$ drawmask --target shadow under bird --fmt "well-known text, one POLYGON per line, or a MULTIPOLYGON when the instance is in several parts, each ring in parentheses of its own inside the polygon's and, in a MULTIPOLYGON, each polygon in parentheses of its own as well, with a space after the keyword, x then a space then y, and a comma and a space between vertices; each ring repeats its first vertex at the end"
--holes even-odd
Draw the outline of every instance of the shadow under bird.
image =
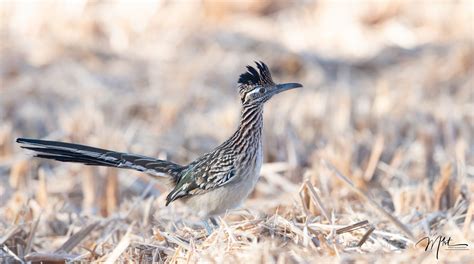
POLYGON ((264 103, 277 94, 294 88, 303 87, 298 83, 274 84, 268 66, 262 62, 256 62, 256 68, 247 65, 247 71, 239 76, 238 85, 242 108, 239 126, 232 136, 219 146, 190 163, 183 166, 170 161, 157 159, 140 155, 112 151, 83 145, 53 141, 23 138, 15 140, 24 148, 37 152, 36 157, 66 162, 72 162, 90 165, 105 166, 138 170, 156 177, 169 177, 174 187, 166 199, 166 205, 178 199, 182 200, 199 216, 205 218, 216 216, 224 213, 228 210, 238 207, 254 188, 259 177, 263 156, 262 145, 263 111, 264 103))

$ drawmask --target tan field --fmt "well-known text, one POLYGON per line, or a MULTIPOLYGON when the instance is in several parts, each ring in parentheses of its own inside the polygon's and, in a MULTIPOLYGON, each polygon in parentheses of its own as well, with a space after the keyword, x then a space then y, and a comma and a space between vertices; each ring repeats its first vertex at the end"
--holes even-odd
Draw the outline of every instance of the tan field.
POLYGON ((0 9, 0 263, 52 262, 145 263, 420 263, 474 263, 474 5, 472 1, 371 1, 217 1, 103 1, 79 0, 75 1, 1 1, 0 9), (282 93, 266 103, 264 117, 264 161, 259 182, 243 206, 220 217, 220 225, 209 236, 198 218, 180 200, 165 207, 165 197, 171 189, 163 180, 135 171, 56 162, 38 159, 15 143, 17 136, 79 143, 124 152, 130 152, 186 164, 217 146, 231 135, 237 127, 240 108, 237 85, 238 76, 258 59, 269 65, 276 82, 301 82, 305 88, 282 93))

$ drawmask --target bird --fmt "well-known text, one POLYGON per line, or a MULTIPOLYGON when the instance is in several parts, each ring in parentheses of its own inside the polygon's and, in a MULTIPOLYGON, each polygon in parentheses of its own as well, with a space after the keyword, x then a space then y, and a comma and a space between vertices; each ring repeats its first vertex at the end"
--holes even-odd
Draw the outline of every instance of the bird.
POLYGON ((212 218, 223 214, 232 209, 239 207, 253 190, 259 178, 263 158, 262 137, 264 104, 275 95, 288 90, 303 87, 300 83, 288 83, 276 84, 273 80, 268 66, 261 61, 255 61, 256 67, 247 66, 246 71, 240 75, 237 84, 238 91, 242 105, 239 124, 235 132, 224 142, 212 150, 186 165, 181 165, 171 161, 122 152, 118 152, 79 144, 27 138, 17 138, 16 142, 23 148, 35 152, 35 157, 65 162, 81 163, 87 165, 102 166, 131 169, 143 172, 153 177, 165 177, 169 179, 173 188, 166 197, 166 206, 177 200, 181 200, 199 217, 210 219, 214 224, 216 220, 212 218))

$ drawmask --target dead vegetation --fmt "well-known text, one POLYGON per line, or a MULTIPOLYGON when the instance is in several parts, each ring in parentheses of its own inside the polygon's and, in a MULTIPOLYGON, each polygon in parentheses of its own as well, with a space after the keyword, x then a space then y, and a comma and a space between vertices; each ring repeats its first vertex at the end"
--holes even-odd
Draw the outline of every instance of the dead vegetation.
POLYGON ((268 263, 319 262, 435 262, 437 254, 414 244, 422 237, 442 235, 452 238, 452 243, 469 243, 468 250, 439 250, 439 260, 467 263, 473 261, 474 230, 472 194, 474 190, 474 100, 473 5, 468 1, 367 1, 350 5, 328 1, 223 2, 210 0, 202 3, 159 1, 120 4, 85 0, 64 4, 57 2, 4 2, 0 7, 0 263, 45 261, 50 262, 212 262, 268 263), (257 188, 242 208, 222 217, 220 226, 209 237, 199 222, 180 202, 168 207, 163 206, 168 187, 137 172, 88 167, 33 159, 13 143, 16 137, 33 137, 74 142, 153 156, 184 163, 211 149, 231 134, 237 121, 239 108, 235 83, 244 66, 263 59, 270 66, 276 80, 302 82, 306 88, 277 97, 267 105, 265 115, 265 162, 257 188))

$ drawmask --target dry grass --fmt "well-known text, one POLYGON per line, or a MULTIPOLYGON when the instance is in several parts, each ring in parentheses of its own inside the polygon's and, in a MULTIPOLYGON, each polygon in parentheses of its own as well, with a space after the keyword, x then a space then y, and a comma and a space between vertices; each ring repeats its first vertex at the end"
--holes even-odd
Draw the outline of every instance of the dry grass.
POLYGON ((474 224, 472 220, 474 183, 474 51, 473 44, 474 6, 468 1, 367 1, 350 5, 328 1, 306 2, 225 2, 206 0, 201 3, 148 1, 132 4, 98 3, 86 0, 67 4, 59 2, 1 2, 0 14, 0 262, 51 261, 108 262, 238 262, 242 263, 343 262, 436 262, 435 252, 426 252, 415 242, 425 236, 446 235, 457 243, 469 243, 469 249, 461 251, 441 249, 439 256, 442 261, 473 262, 474 224), (13 142, 17 136, 33 137, 75 142, 148 155, 185 163, 214 147, 235 129, 239 108, 235 83, 244 66, 255 60, 262 60, 269 64, 277 81, 297 81, 304 84, 304 89, 274 98, 265 108, 265 162, 257 188, 241 209, 222 217, 222 224, 209 237, 195 217, 179 202, 169 207, 163 206, 168 187, 137 172, 80 166, 33 159, 13 142))

